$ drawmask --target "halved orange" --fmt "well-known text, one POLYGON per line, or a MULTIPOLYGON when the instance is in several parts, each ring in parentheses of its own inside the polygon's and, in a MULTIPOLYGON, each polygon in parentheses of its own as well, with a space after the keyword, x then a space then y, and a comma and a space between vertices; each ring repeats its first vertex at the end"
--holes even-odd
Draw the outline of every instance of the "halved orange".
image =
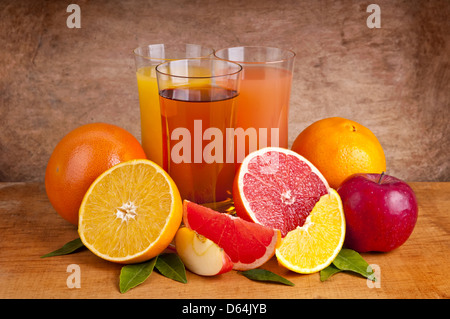
POLYGON ((298 227, 287 234, 282 240, 280 245, 276 250, 276 256, 279 264, 295 272, 302 273, 313 273, 321 270, 330 265, 341 249, 344 241, 346 225, 342 203, 339 195, 335 190, 330 188, 328 194, 322 196, 315 206, 302 227, 298 227))
POLYGON ((84 197, 79 212, 79 226, 78 231, 83 244, 96 255, 106 260, 123 264, 141 262, 153 258, 162 252, 170 243, 174 237, 181 223, 183 209, 179 191, 171 178, 161 167, 149 160, 131 160, 114 166, 99 176, 90 187, 84 197))

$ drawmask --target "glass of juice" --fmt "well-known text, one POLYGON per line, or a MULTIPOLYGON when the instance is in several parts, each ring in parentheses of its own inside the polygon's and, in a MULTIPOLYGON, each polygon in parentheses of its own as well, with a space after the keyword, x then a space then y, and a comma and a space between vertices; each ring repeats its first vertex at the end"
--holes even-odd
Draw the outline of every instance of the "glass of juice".
POLYGON ((155 67, 159 64, 168 61, 176 59, 205 57, 213 55, 213 49, 194 44, 152 44, 136 48, 133 50, 135 61, 140 107, 141 129, 141 142, 144 150, 148 158, 161 166, 163 165, 162 152, 162 139, 160 107, 155 67))
POLYGON ((174 180, 183 199, 187 199, 200 204, 221 202, 230 198, 235 171, 234 166, 234 160, 233 139, 227 138, 232 135, 235 127, 236 105, 236 98, 239 93, 240 75, 242 68, 239 64, 214 58, 201 58, 177 60, 163 63, 156 67, 160 99, 163 142, 163 167, 174 180))
POLYGON ((236 123, 236 128, 242 128, 244 133, 236 137, 237 150, 236 157, 236 162, 241 163, 244 157, 252 151, 268 146, 288 147, 288 122, 289 104, 295 56, 293 51, 270 47, 256 46, 244 46, 220 49, 214 53, 217 58, 236 62, 243 66, 240 94, 238 100, 236 123), (245 147, 238 147, 244 143, 245 147), (245 152, 238 152, 244 148, 245 152))

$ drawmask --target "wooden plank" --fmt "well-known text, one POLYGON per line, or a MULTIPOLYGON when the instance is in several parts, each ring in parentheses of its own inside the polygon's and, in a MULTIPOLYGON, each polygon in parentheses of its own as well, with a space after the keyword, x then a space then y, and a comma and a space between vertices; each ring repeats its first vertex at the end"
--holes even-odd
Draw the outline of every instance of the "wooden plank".
POLYGON ((292 287, 254 282, 233 271, 229 273, 210 278, 201 277, 188 272, 188 283, 184 284, 173 281, 156 273, 152 274, 146 282, 124 294, 119 294, 118 281, 121 266, 100 259, 87 250, 64 256, 41 259, 41 256, 60 247, 65 243, 77 237, 77 229, 59 217, 48 202, 43 184, 39 183, 0 183, 0 215, 2 219, 0 226, 0 298, 170 298, 174 299, 221 298, 233 298, 246 299, 250 298, 274 299, 307 298, 450 298, 450 286, 448 282, 450 246, 450 216, 448 212, 450 205, 450 183, 411 183, 419 202, 419 218, 415 229, 409 240, 401 247, 389 253, 366 253, 362 256, 371 264, 379 265, 381 277, 380 288, 368 288, 365 278, 343 273, 337 274, 325 282, 320 282, 319 274, 303 275, 296 274, 278 266, 275 258, 267 263, 263 267, 283 276, 296 284, 292 287), (72 264, 79 265, 81 273, 81 288, 68 288, 66 281, 69 275, 66 268, 72 264))

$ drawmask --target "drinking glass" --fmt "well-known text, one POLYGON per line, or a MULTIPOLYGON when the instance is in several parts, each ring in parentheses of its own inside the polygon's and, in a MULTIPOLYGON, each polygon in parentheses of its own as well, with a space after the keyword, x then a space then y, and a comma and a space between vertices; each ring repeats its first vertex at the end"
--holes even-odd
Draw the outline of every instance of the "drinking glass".
POLYGON ((252 151, 268 146, 288 147, 288 122, 289 104, 295 56, 293 51, 270 47, 256 46, 242 46, 226 48, 215 51, 214 55, 220 59, 236 62, 243 66, 240 94, 237 100, 237 108, 236 127, 244 130, 245 139, 236 140, 236 162, 241 163, 244 157, 252 151), (239 146, 245 143, 245 147, 239 146))
POLYGON ((134 54, 140 107, 141 129, 141 142, 144 150, 148 158, 161 166, 163 165, 162 150, 162 131, 159 98, 155 68, 158 64, 175 59, 192 58, 211 56, 213 54, 213 50, 209 48, 194 44, 184 44, 180 45, 174 44, 152 44, 136 48, 133 52, 134 54))
POLYGON ((233 141, 227 136, 232 135, 235 127, 236 105, 236 98, 239 94, 240 74, 242 68, 239 64, 214 58, 201 58, 199 59, 187 59, 165 62, 156 67, 161 109, 163 144, 163 156, 164 168, 174 180, 183 199, 187 199, 198 203, 214 203, 226 200, 231 197, 231 193, 234 176, 234 158, 233 141))

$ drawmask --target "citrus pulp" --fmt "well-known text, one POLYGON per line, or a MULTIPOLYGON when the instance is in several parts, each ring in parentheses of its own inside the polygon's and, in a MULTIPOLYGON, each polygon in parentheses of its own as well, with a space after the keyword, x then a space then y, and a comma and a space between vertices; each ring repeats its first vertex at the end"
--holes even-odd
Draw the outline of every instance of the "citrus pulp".
POLYGON ((237 215, 242 218, 272 228, 280 230, 283 237, 291 230, 303 225, 307 217, 321 196, 328 193, 328 183, 316 167, 300 155, 290 150, 276 147, 269 147, 261 149, 250 154, 243 161, 235 178, 233 190, 233 197, 237 215))
POLYGON ((181 223, 182 215, 182 204, 178 189, 168 174, 156 164, 148 160, 131 160, 114 166, 99 176, 89 188, 81 204, 79 215, 79 226, 78 231, 83 244, 96 255, 106 260, 119 263, 135 263, 145 261, 158 255, 168 246, 174 237, 181 223))
POLYGON ((279 263, 285 267, 295 272, 302 273, 311 273, 319 271, 328 266, 334 259, 342 248, 345 236, 345 218, 341 200, 338 193, 334 189, 330 189, 330 193, 321 197, 308 217, 304 225, 289 232, 282 240, 280 245, 276 251, 276 256, 279 263))
POLYGON ((224 213, 220 213, 208 208, 186 200, 185 199, 183 207, 183 221, 185 226, 195 231, 199 234, 211 240, 224 250, 234 264, 233 269, 238 270, 246 270, 256 268, 263 264, 273 256, 280 239, 280 232, 276 230, 224 213))

